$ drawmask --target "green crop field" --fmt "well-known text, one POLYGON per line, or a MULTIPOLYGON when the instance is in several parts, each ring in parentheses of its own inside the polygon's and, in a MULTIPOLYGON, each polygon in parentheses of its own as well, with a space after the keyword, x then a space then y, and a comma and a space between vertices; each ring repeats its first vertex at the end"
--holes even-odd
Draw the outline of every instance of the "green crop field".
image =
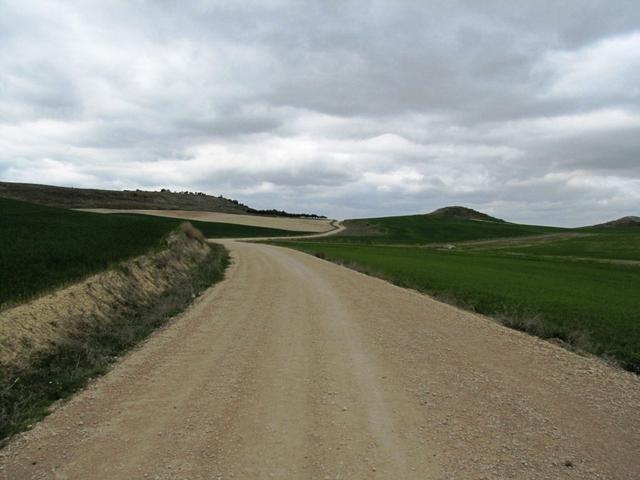
POLYGON ((397 217, 388 217, 369 219, 348 220, 346 224, 348 231, 343 235, 328 237, 326 241, 335 243, 384 244, 401 244, 405 245, 464 241, 499 238, 517 237, 566 232, 567 229, 516 224, 504 222, 494 222, 453 218, 428 214, 397 217))
MULTIPOLYGON (((9 303, 24 301, 44 291, 82 278, 107 268, 113 264, 141 254, 150 249, 159 246, 163 238, 180 224, 180 220, 152 216, 128 214, 102 214, 82 212, 41 206, 18 201, 0 198, 0 294, 0 307, 9 303)), ((273 229, 220 223, 191 222, 209 238, 292 235, 299 233, 273 229)))
POLYGON ((306 235, 310 232, 294 231, 263 227, 224 223, 215 222, 195 221, 190 220, 189 222, 201 231, 208 238, 214 239, 217 238, 240 238, 263 237, 281 237, 306 235))
POLYGON ((507 247, 503 251, 521 254, 534 255, 543 255, 611 260, 640 261, 640 227, 637 232, 621 233, 607 233, 593 234, 583 237, 564 239, 539 245, 517 246, 507 247))
POLYGON ((547 338, 558 338, 582 350, 616 359, 623 367, 640 373, 640 265, 633 262, 640 260, 640 229, 609 230, 587 229, 572 230, 437 217, 427 215, 355 221, 355 227, 344 235, 306 241, 280 241, 279 244, 295 248, 388 280, 398 285, 419 290, 471 310, 498 318, 507 325, 547 338), (523 239, 514 241, 513 237, 576 232, 590 232, 588 236, 572 237, 556 236, 543 243, 523 239), (456 242, 502 238, 508 239, 504 244, 476 246, 456 242), (427 245, 435 243, 457 245, 453 249, 444 251, 427 245), (377 234, 370 235, 371 225, 383 226, 377 234))

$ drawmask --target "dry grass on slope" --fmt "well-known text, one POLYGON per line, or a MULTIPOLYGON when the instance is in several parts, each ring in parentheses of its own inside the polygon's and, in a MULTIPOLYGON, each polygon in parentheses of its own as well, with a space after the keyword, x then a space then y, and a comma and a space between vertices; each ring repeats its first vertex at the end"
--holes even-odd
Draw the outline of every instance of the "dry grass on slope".
POLYGON ((111 270, 95 275, 84 281, 3 312, 0 322, 0 440, 27 427, 34 420, 47 414, 50 404, 83 387, 89 379, 104 372, 121 353, 134 345, 191 302, 193 298, 210 285, 223 278, 228 259, 227 251, 220 245, 208 245, 202 241, 202 234, 187 224, 168 237, 166 248, 128 261, 111 270))

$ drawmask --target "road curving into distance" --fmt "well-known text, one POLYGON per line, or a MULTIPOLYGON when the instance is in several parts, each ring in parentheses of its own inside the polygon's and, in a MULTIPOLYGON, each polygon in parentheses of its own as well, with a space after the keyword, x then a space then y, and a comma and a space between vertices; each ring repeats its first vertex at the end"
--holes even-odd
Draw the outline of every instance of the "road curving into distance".
POLYGON ((269 245, 226 241, 234 259, 226 280, 206 292, 192 307, 123 359, 109 372, 0 452, 0 478, 109 479, 500 479, 638 479, 640 469, 640 377, 609 367, 600 360, 578 356, 548 342, 503 327, 486 319, 297 251, 269 245))

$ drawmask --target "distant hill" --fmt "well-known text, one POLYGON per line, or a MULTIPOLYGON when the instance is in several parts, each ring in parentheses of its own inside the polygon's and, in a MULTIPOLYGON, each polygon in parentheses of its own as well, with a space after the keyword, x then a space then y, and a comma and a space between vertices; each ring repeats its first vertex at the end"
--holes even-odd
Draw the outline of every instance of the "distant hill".
POLYGON ((312 214, 294 214, 276 210, 256 210, 235 200, 228 199, 222 196, 213 196, 200 192, 173 192, 167 189, 159 191, 127 190, 120 191, 112 190, 88 189, 64 187, 22 183, 0 182, 0 197, 23 201, 47 206, 65 208, 97 208, 205 211, 225 213, 318 218, 325 218, 312 214))
POLYGON ((66 208, 83 208, 160 209, 193 210, 211 211, 229 213, 248 213, 249 207, 236 201, 220 197, 216 197, 200 193, 162 191, 122 190, 124 191, 73 188, 33 184, 0 182, 0 197, 9 198, 48 206, 66 208))
POLYGON ((626 216, 615 220, 593 226, 592 228, 619 228, 636 227, 640 227, 640 216, 626 216))
POLYGON ((428 214, 347 220, 342 223, 348 228, 340 234, 324 238, 323 242, 411 245, 473 241, 563 233, 569 230, 560 228, 510 223, 468 208, 456 206, 443 208, 428 214))
POLYGON ((496 218, 470 208, 459 206, 448 206, 436 210, 430 213, 429 215, 463 219, 496 222, 504 222, 504 220, 496 218))

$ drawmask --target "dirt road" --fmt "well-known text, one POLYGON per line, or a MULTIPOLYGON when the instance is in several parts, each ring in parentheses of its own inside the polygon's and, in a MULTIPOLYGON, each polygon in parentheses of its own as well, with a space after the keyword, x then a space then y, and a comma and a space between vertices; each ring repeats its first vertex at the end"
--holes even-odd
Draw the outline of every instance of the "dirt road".
POLYGON ((234 259, 226 280, 198 299, 193 307, 127 357, 109 373, 0 452, 0 478, 111 479, 532 479, 632 479, 640 477, 640 380, 636 376, 611 369, 599 361, 575 355, 549 343, 503 328, 488 320, 307 255, 274 246, 229 242, 234 259))

